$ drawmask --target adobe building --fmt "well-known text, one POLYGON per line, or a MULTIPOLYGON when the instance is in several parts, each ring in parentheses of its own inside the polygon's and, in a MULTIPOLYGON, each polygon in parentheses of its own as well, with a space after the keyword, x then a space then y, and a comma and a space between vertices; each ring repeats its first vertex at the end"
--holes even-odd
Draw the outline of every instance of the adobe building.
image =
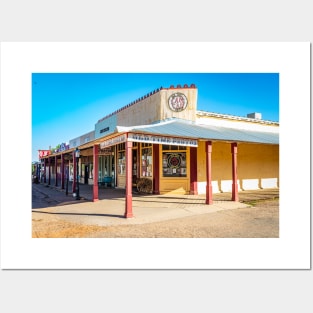
POLYGON ((238 191, 243 190, 279 187, 279 123, 262 120, 260 113, 252 113, 245 117, 213 113, 197 110, 197 100, 198 90, 194 84, 158 89, 144 96, 100 119, 95 125, 94 131, 70 141, 69 149, 44 156, 42 160, 46 180, 56 176, 55 183, 63 188, 65 177, 69 172, 73 180, 73 190, 74 192, 78 167, 80 183, 93 185, 93 201, 98 200, 98 189, 101 185, 125 189, 125 217, 132 217, 132 188, 136 186, 140 190, 148 193, 161 194, 206 194, 206 204, 212 204, 213 194, 221 192, 232 192, 232 201, 238 201, 238 191), (75 158, 75 151, 78 147, 80 154, 80 159, 75 158))

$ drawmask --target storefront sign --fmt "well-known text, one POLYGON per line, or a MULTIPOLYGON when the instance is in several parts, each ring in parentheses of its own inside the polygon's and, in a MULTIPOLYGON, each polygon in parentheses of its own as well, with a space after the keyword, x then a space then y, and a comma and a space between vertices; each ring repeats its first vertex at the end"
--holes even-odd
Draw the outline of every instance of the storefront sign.
POLYGON ((100 148, 102 149, 106 147, 112 146, 117 144, 122 143, 126 141, 126 134, 125 134, 118 136, 104 141, 100 143, 100 148))
POLYGON ((175 112, 180 112, 186 109, 187 107, 187 97, 182 93, 175 93, 171 95, 168 100, 168 104, 170 109, 175 112))
POLYGON ((40 159, 51 154, 51 151, 49 150, 38 150, 39 152, 39 159, 40 159))
POLYGON ((130 133, 128 135, 128 139, 129 141, 138 142, 148 143, 157 144, 178 145, 182 146, 186 146, 197 147, 198 145, 197 140, 193 139, 187 139, 170 137, 166 137, 149 135, 130 133))
POLYGON ((109 147, 107 148, 99 149, 99 150, 98 154, 101 155, 114 155, 114 152, 113 152, 111 147, 109 147))

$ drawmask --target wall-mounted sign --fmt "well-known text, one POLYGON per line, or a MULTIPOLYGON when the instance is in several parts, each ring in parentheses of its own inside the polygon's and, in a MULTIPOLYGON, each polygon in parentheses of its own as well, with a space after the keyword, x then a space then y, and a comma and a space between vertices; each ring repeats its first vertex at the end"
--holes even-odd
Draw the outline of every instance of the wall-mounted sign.
POLYGON ((159 144, 175 145, 186 146, 196 147, 199 145, 198 144, 197 140, 193 139, 189 139, 170 137, 156 136, 143 134, 129 133, 128 135, 128 139, 129 141, 146 143, 159 144))
POLYGON ((186 109, 188 104, 187 97, 182 93, 178 92, 171 95, 168 100, 168 104, 170 109, 175 112, 180 112, 186 109))
POLYGON ((107 156, 110 155, 114 155, 114 152, 112 151, 112 147, 108 147, 108 148, 99 149, 99 150, 98 154, 101 155, 107 156))
POLYGON ((112 146, 126 141, 126 134, 122 134, 124 135, 117 136, 113 138, 106 140, 100 143, 100 148, 102 149, 106 147, 112 146))
POLYGON ((110 127, 106 127, 102 129, 101 128, 100 133, 103 133, 109 131, 110 127))
POLYGON ((43 157, 47 156, 51 154, 51 151, 49 150, 38 150, 39 154, 39 159, 41 159, 43 157))

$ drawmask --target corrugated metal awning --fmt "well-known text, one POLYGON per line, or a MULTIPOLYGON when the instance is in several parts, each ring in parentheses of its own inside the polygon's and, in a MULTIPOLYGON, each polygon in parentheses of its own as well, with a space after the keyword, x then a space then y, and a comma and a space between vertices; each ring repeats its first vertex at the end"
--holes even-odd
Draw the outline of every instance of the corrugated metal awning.
POLYGON ((265 132, 231 128, 225 127, 195 124, 187 121, 179 120, 169 120, 171 121, 162 122, 157 124, 137 126, 129 127, 117 126, 117 132, 132 132, 163 136, 171 136, 204 140, 213 140, 228 141, 245 142, 269 144, 279 144, 279 134, 272 132, 265 132))

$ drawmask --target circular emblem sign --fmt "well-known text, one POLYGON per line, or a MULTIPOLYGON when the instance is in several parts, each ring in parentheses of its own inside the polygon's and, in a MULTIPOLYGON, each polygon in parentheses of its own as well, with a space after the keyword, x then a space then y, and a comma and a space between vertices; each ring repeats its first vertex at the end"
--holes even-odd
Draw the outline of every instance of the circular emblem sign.
POLYGON ((176 94, 171 95, 168 100, 168 104, 170 109, 175 112, 180 112, 186 109, 187 107, 187 97, 182 93, 174 93, 176 94))
POLYGON ((181 162, 181 158, 179 154, 170 154, 168 157, 168 164, 170 168, 178 168, 180 166, 181 162))

